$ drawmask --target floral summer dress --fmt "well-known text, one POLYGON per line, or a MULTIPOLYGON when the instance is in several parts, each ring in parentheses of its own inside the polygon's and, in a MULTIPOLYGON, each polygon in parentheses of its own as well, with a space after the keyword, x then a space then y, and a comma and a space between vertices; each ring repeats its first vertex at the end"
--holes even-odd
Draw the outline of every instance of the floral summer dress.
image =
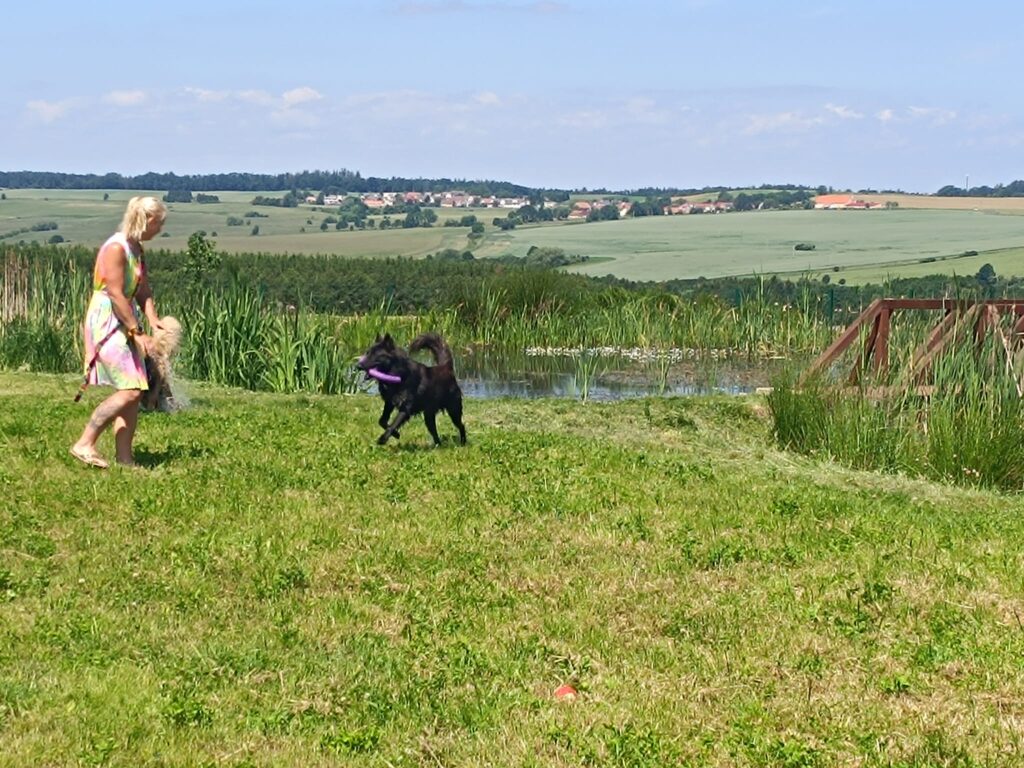
MULTIPOLYGON (((110 385, 119 390, 148 390, 145 364, 134 344, 129 342, 119 321, 114 313, 111 300, 99 275, 98 264, 94 270, 93 292, 84 324, 85 360, 87 382, 91 385, 110 385), (95 358, 95 364, 89 369, 90 364, 95 358)), ((101 249, 112 243, 121 245, 127 257, 123 290, 131 305, 138 325, 139 313, 134 298, 144 270, 141 252, 134 251, 123 233, 116 233, 108 239, 101 249)))

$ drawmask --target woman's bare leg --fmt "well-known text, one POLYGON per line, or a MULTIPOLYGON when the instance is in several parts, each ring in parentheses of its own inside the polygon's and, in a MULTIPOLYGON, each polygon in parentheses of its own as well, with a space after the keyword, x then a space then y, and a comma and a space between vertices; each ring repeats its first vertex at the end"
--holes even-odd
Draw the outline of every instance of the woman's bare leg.
POLYGON ((119 390, 108 397, 98 405, 91 415, 78 441, 74 444, 74 448, 81 453, 91 454, 96 453, 96 442, 102 433, 117 417, 122 415, 126 408, 132 410, 137 420, 138 406, 142 394, 140 390, 119 390))
POLYGON ((116 459, 119 464, 130 465, 134 463, 132 444, 137 424, 142 392, 136 391, 139 396, 133 402, 128 404, 114 420, 113 425, 113 430, 115 438, 116 459))

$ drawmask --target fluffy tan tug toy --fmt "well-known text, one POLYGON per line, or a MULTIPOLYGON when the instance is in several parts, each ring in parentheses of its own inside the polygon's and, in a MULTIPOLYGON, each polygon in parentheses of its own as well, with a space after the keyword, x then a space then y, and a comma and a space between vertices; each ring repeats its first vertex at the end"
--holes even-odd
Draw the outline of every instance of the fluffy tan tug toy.
POLYGON ((171 387, 173 382, 173 360, 180 348, 182 330, 179 321, 170 315, 160 319, 161 327, 154 330, 152 354, 146 357, 146 364, 149 389, 143 396, 143 409, 169 412, 176 410, 179 406, 171 387))

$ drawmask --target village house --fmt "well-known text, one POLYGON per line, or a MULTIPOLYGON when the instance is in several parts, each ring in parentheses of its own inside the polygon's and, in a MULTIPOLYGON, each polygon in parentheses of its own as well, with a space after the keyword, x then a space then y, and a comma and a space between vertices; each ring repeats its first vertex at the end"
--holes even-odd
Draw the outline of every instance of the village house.
POLYGON ((695 213, 722 213, 730 211, 734 209, 734 204, 729 201, 716 201, 692 202, 683 200, 683 201, 662 207, 664 215, 685 215, 695 213))
POLYGON ((477 198, 460 191, 445 192, 440 203, 441 207, 451 207, 455 208, 462 207, 469 207, 473 206, 477 198))
POLYGON ((515 197, 509 198, 501 198, 498 202, 498 207, 502 208, 517 209, 525 205, 529 204, 529 200, 525 198, 515 197))
POLYGON ((577 201, 573 206, 567 218, 570 220, 575 220, 586 219, 588 216, 592 207, 591 203, 584 201, 577 201))

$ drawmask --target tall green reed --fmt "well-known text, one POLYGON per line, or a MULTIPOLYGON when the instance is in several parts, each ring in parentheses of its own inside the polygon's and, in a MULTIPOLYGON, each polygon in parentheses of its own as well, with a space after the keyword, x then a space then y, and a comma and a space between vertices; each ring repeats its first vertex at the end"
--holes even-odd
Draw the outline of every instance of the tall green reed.
POLYGON ((1014 491, 1024 490, 1024 405, 1012 370, 1007 369, 1004 344, 991 334, 980 343, 975 342, 966 323, 957 335, 962 342, 953 344, 935 359, 925 390, 906 376, 914 361, 911 353, 929 324, 918 319, 900 329, 893 327, 890 371, 877 375, 866 374, 856 388, 823 377, 798 385, 793 373, 780 377, 768 398, 775 438, 782 447, 804 453, 822 455, 853 467, 905 473, 963 485, 982 485, 1014 491), (919 333, 911 332, 915 322, 919 333))
MULTIPOLYGON (((595 348, 599 347, 644 348, 666 355, 673 350, 713 350, 752 356, 775 352, 798 354, 813 350, 828 340, 828 330, 809 307, 787 308, 768 302, 762 289, 734 308, 711 296, 692 301, 668 294, 642 294, 615 288, 583 295, 551 273, 531 271, 513 274, 502 284, 482 283, 455 305, 434 307, 418 315, 396 315, 387 297, 372 311, 333 317, 270 303, 252 289, 233 284, 221 289, 157 296, 161 310, 178 316, 186 330, 178 370, 185 377, 246 388, 282 391, 340 392, 358 387, 350 363, 381 333, 388 331, 404 341, 425 330, 441 332, 455 348, 486 347, 492 355, 521 355, 529 347, 595 348)), ((71 372, 81 366, 81 324, 90 292, 88 273, 58 251, 41 254, 9 254, 5 260, 0 309, 0 366, 71 372)), ((580 361, 580 383, 591 381, 598 371, 598 357, 580 361)))
POLYGON ((11 368, 26 367, 35 371, 56 372, 72 370, 81 365, 82 343, 80 326, 88 297, 88 275, 81 272, 71 260, 59 262, 44 258, 29 259, 26 254, 11 251, 5 254, 0 279, 0 367, 11 368))

